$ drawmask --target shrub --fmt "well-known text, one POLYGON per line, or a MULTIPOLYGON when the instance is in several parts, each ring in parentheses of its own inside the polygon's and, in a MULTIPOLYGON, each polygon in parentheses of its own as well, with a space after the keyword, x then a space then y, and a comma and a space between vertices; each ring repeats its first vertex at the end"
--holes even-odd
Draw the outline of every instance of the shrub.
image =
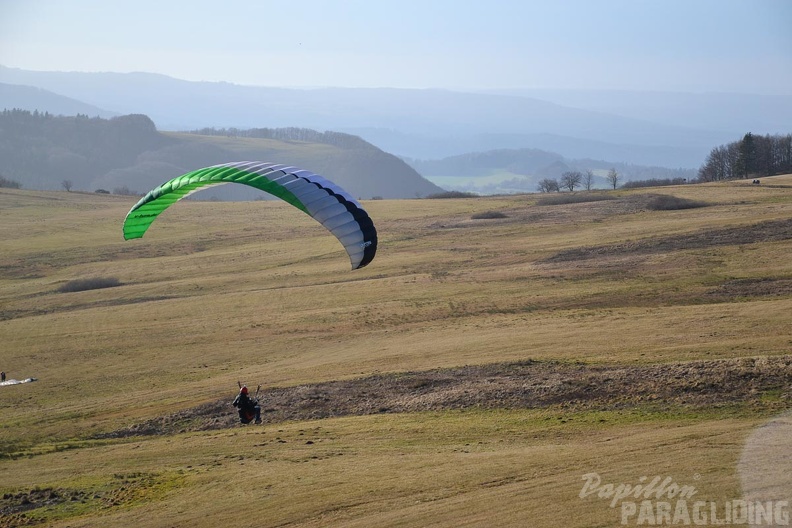
POLYGON ((121 282, 116 278, 108 278, 94 277, 96 278, 78 279, 70 281, 60 286, 58 290, 63 293, 70 292, 75 292, 120 286, 121 282))
POLYGON ((483 211, 485 212, 476 213, 471 216, 471 219, 477 220, 478 219, 496 219, 507 218, 507 215, 499 211, 483 211))
POLYGON ((536 205, 557 205, 579 203, 591 202, 616 199, 615 197, 609 194, 599 193, 561 193, 542 197, 537 200, 536 205))
POLYGON ((2 176, 0 176, 0 187, 16 189, 20 189, 22 184, 18 182, 13 180, 8 179, 2 176))
POLYGON ((453 191, 447 191, 447 192, 432 194, 425 197, 428 199, 437 199, 460 198, 475 198, 479 196, 474 193, 469 192, 453 191))
POLYGON ((679 178, 659 179, 655 178, 651 179, 625 182, 622 186, 622 188, 627 189, 662 186, 683 185, 687 183, 687 178, 677 177, 679 178))
POLYGON ((697 208, 709 205, 705 202, 667 195, 658 195, 651 198, 647 204, 647 208, 651 210, 675 210, 697 208))

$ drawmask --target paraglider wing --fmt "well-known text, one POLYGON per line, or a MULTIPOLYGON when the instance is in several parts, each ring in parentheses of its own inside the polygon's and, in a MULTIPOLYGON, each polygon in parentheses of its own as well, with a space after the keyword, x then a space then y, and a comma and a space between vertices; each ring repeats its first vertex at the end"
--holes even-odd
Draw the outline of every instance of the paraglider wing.
POLYGON ((209 167, 190 172, 166 182, 147 193, 128 213, 124 222, 123 229, 125 239, 141 238, 158 215, 178 200, 208 186, 230 183, 244 184, 259 189, 284 200, 317 220, 339 240, 348 253, 353 269, 364 267, 374 259, 377 246, 377 233, 372 221, 360 204, 348 193, 332 182, 314 173, 285 165, 257 162, 233 162, 209 167))

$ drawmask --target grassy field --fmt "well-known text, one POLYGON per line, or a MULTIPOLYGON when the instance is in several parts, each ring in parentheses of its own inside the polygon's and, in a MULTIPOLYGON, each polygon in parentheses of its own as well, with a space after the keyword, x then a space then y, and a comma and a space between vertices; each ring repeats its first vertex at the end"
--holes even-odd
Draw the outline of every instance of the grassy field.
POLYGON ((787 356, 791 352, 792 274, 792 175, 764 178, 759 186, 746 181, 612 192, 610 200, 541 206, 534 195, 439 200, 365 201, 379 231, 379 251, 371 266, 351 273, 342 247, 318 224, 289 206, 275 202, 217 203, 185 201, 163 214, 142 240, 123 242, 120 225, 134 198, 90 194, 0 189, 0 368, 16 379, 35 377, 39 381, 0 389, 0 525, 111 526, 611 526, 620 524, 620 510, 596 495, 579 498, 584 474, 599 473, 603 482, 638 484, 640 476, 669 476, 682 485, 695 485, 700 500, 726 501, 741 497, 738 464, 747 438, 761 425, 789 409, 791 379, 738 400, 707 405, 647 396, 633 403, 564 401, 540 406, 471 405, 412 412, 268 422, 264 424, 113 438, 109 433, 235 396, 238 381, 267 388, 284 388, 393 373, 521 361, 590 367, 676 365, 687 362, 787 356), (661 211, 647 207, 650 192, 703 201, 707 207, 661 211), (63 293, 59 289, 74 280, 117 279, 118 287, 63 293), (472 219, 495 210, 504 218, 472 219))

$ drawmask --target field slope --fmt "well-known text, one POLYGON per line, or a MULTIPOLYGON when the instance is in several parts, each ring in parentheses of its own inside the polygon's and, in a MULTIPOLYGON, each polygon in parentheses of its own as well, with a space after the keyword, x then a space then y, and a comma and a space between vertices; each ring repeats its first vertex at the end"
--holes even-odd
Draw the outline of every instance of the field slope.
POLYGON ((638 484, 640 478, 659 476, 696 489, 696 499, 719 504, 749 495, 744 462, 753 456, 756 435, 768 421, 785 426, 792 396, 792 263, 792 175, 765 178, 759 186, 743 181, 603 193, 543 205, 538 195, 435 200, 378 200, 363 202, 379 229, 379 253, 370 266, 352 273, 342 246, 308 217, 279 202, 184 202, 164 213, 141 240, 124 242, 120 224, 135 199, 110 195, 0 189, 0 367, 11 379, 37 378, 31 383, 0 387, 0 526, 613 526, 622 522, 620 504, 592 493, 581 498, 584 475, 596 473, 604 483, 638 484), (239 426, 230 406, 239 381, 263 388, 264 425, 239 426), (657 211, 658 193, 673 205, 690 199, 702 207, 657 211))

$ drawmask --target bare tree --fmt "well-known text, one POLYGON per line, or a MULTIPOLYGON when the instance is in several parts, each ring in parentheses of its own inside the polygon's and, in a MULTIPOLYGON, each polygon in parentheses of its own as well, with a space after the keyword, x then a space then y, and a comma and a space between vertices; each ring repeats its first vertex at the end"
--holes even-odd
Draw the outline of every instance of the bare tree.
POLYGON ((135 192, 131 190, 126 186, 121 186, 123 187, 117 187, 113 189, 113 194, 127 196, 131 196, 136 194, 135 192))
POLYGON ((594 180, 594 176, 593 171, 589 169, 590 170, 587 170, 583 176, 583 184, 585 188, 587 191, 591 191, 592 189, 593 184, 594 180))
POLYGON ((615 191, 617 187, 620 177, 619 173, 612 167, 607 174, 606 179, 615 191))
POLYGON ((61 182, 62 187, 68 192, 70 192, 73 186, 73 182, 70 180, 66 179, 61 182))
POLYGON ((563 173, 559 182, 562 187, 567 188, 570 192, 574 191, 574 188, 580 184, 583 178, 583 176, 580 172, 576 171, 572 171, 563 173))
POLYGON ((9 188, 21 189, 21 185, 19 182, 5 178, 1 173, 0 176, 0 188, 4 187, 9 188))
POLYGON ((729 148, 721 146, 713 149, 708 156, 706 162, 699 171, 698 176, 701 181, 708 182, 724 180, 731 178, 732 169, 729 148))
POLYGON ((541 193, 558 192, 560 188, 557 180, 553 179, 544 179, 539 182, 537 188, 541 193))

